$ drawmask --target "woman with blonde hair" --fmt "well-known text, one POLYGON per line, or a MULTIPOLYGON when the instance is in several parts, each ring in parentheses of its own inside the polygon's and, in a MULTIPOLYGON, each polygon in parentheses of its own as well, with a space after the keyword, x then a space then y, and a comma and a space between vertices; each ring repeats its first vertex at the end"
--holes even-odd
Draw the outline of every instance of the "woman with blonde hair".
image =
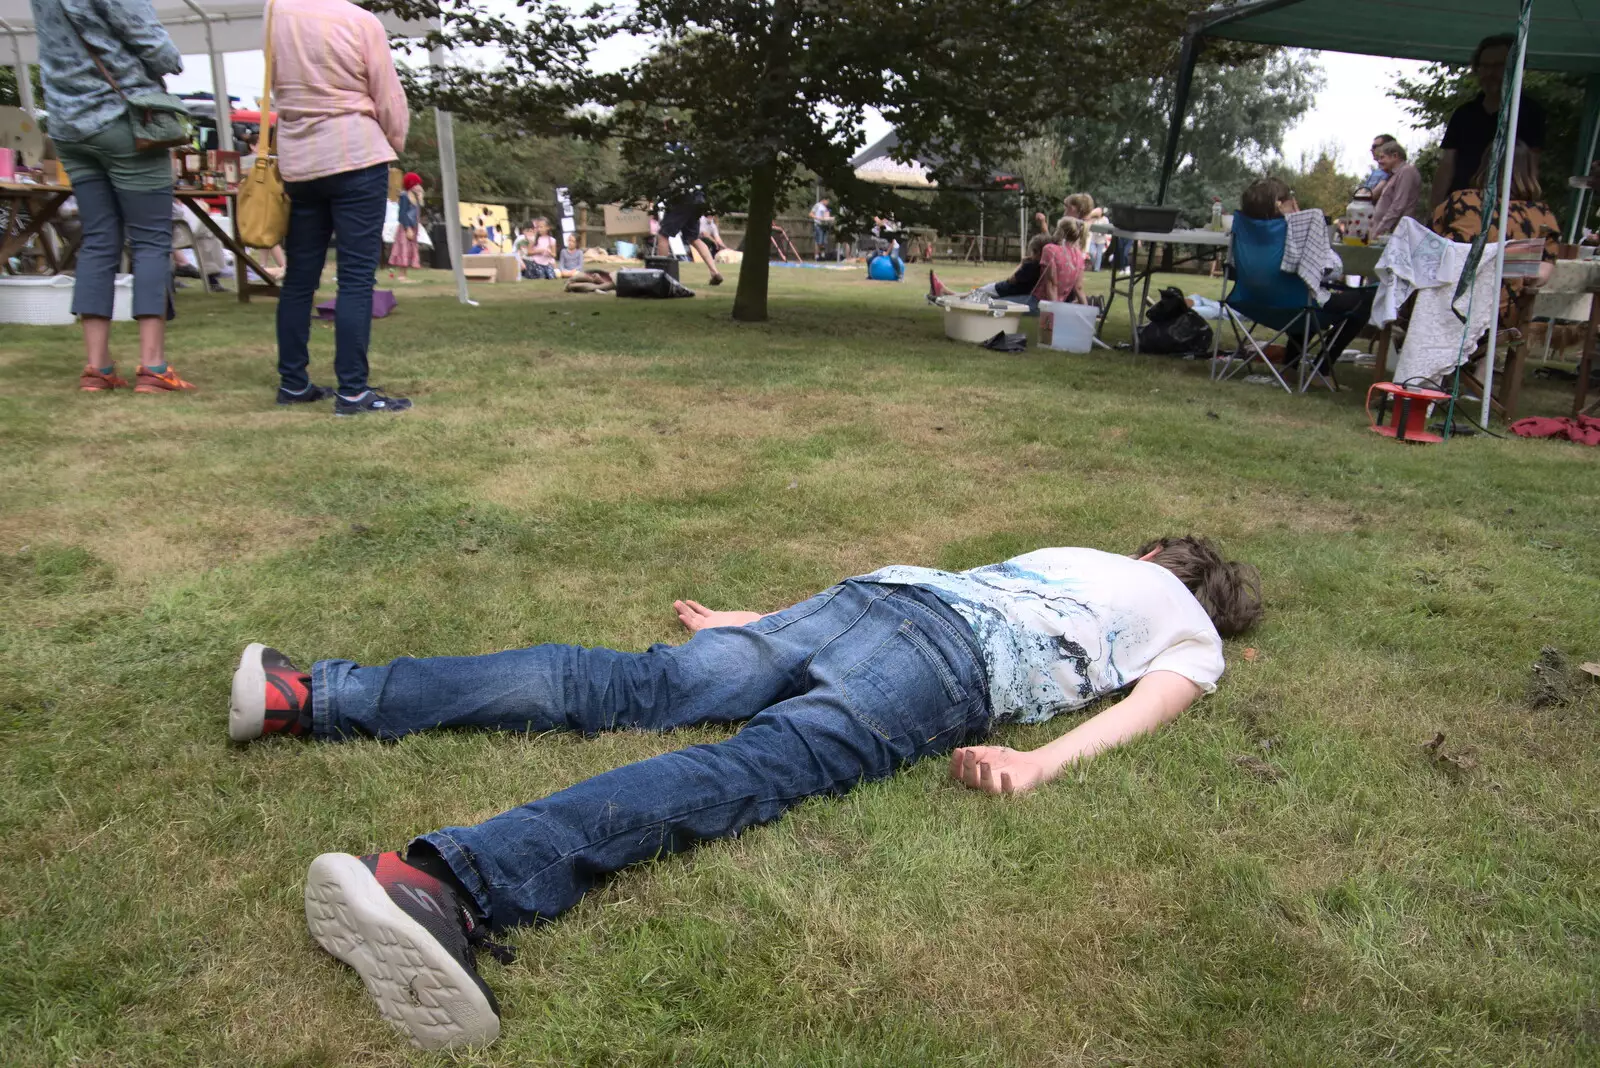
POLYGON ((1086 302, 1080 287, 1086 258, 1082 245, 1086 229, 1081 219, 1065 216, 1058 221, 1049 243, 1041 253, 1039 279, 1031 294, 1037 301, 1063 301, 1077 303, 1086 302))

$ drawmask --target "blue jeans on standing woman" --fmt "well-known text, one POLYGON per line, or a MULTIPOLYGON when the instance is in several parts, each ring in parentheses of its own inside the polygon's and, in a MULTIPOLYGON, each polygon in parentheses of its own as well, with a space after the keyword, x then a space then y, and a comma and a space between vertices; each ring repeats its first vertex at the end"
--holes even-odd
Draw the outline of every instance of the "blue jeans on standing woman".
POLYGON ((330 244, 336 246, 338 287, 335 315, 335 369, 338 393, 351 398, 368 389, 368 352, 371 332, 372 292, 382 248, 382 230, 386 212, 389 166, 385 163, 301 182, 284 182, 291 201, 289 228, 283 244, 287 260, 276 316, 281 386, 298 394, 310 386, 308 346, 312 308, 330 244))
POLYGON ((72 184, 82 230, 72 304, 73 314, 109 319, 113 316, 114 284, 126 246, 130 250, 133 278, 133 317, 173 317, 171 297, 173 184, 170 156, 166 150, 137 151, 130 122, 124 116, 78 142, 59 141, 58 152, 72 184))
POLYGON ((931 594, 915 588, 849 581, 747 626, 705 629, 681 646, 658 645, 640 654, 552 644, 476 657, 401 658, 384 667, 360 667, 348 661, 320 661, 312 667, 314 735, 322 739, 361 735, 390 738, 433 728, 596 732, 623 729, 667 730, 696 724, 748 722, 736 735, 618 768, 470 827, 448 827, 418 839, 444 858, 490 924, 500 928, 558 916, 609 872, 772 820, 808 796, 843 793, 863 781, 880 779, 923 757, 945 753, 988 730, 989 706, 982 655, 968 624, 931 594))

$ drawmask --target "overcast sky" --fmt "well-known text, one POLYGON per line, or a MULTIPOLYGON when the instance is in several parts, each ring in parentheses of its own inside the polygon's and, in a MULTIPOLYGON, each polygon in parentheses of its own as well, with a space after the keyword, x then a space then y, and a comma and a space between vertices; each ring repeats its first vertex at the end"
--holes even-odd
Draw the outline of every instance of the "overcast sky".
MULTIPOLYGON (((1430 132, 1413 129, 1398 103, 1385 94, 1400 75, 1415 75, 1425 64, 1415 61, 1327 52, 1315 54, 1326 73, 1326 83, 1311 111, 1286 136, 1283 155, 1292 164, 1297 164, 1303 152, 1315 156, 1325 145, 1336 153, 1342 171, 1362 174, 1371 164, 1367 149, 1374 134, 1393 133, 1413 152, 1421 147, 1430 132)), ((228 54, 225 59, 229 92, 253 107, 264 79, 261 52, 228 54)), ((205 56, 185 56, 185 72, 168 80, 174 92, 211 90, 209 63, 205 56)), ((599 65, 616 69, 636 57, 641 47, 636 43, 608 41, 599 65)), ((865 132, 869 143, 888 131, 888 124, 874 114, 869 118, 865 132)))

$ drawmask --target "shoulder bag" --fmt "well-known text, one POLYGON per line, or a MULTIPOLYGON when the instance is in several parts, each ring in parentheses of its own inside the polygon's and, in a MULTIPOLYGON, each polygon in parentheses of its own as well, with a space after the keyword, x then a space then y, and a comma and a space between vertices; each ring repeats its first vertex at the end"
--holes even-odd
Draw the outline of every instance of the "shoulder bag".
POLYGON ((192 135, 186 122, 189 112, 179 97, 163 91, 141 90, 129 95, 122 90, 96 51, 89 43, 63 2, 61 6, 62 13, 103 77, 123 101, 132 127, 136 151, 142 152, 186 145, 192 141, 192 135))
POLYGON ((276 151, 277 125, 272 116, 271 88, 273 69, 272 24, 272 5, 268 4, 266 17, 264 86, 260 102, 261 131, 255 160, 239 191, 237 202, 239 238, 245 246, 255 248, 272 248, 282 243, 288 233, 290 202, 279 169, 276 151))

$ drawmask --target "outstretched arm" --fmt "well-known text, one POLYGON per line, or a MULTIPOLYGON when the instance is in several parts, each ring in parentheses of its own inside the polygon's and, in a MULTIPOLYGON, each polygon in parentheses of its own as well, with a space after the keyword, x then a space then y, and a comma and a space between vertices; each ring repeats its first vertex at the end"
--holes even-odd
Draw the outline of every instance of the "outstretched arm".
POLYGON ((1057 777, 1067 766, 1153 730, 1175 718, 1202 694, 1199 686, 1183 676, 1170 671, 1155 671, 1141 678, 1128 696, 1055 740, 1035 750, 1024 752, 1001 746, 975 746, 956 749, 951 756, 950 774, 965 785, 991 793, 1023 793, 1057 777))
POLYGON ((742 626, 762 618, 762 614, 744 611, 713 611, 692 600, 678 600, 673 603, 674 610, 682 624, 691 632, 717 627, 742 626))

